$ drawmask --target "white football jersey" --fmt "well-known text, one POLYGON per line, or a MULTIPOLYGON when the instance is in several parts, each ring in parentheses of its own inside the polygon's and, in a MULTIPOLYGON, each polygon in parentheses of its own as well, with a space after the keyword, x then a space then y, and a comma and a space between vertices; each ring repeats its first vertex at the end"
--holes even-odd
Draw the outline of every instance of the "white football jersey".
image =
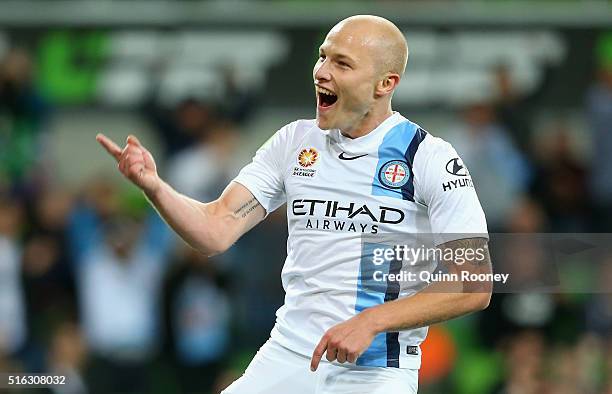
MULTIPOLYGON (((247 187, 268 213, 287 202, 288 233, 287 256, 282 272, 282 283, 286 292, 285 303, 277 312, 277 320, 271 335, 277 342, 294 351, 309 357, 324 333, 333 326, 343 322, 369 307, 413 294, 416 290, 396 282, 386 281, 376 288, 366 288, 361 278, 372 243, 389 235, 409 237, 418 234, 434 234, 436 244, 460 238, 462 234, 487 234, 486 221, 467 170, 450 144, 431 135, 399 114, 395 113, 367 135, 353 139, 344 136, 337 130, 324 131, 318 128, 315 120, 298 120, 283 127, 257 152, 252 162, 242 169, 235 181, 247 187)), ((427 327, 379 334, 357 361, 357 365, 408 368, 420 368, 420 345, 427 333, 427 327)), ((380 267, 387 273, 397 273, 403 266, 392 261, 380 267)))

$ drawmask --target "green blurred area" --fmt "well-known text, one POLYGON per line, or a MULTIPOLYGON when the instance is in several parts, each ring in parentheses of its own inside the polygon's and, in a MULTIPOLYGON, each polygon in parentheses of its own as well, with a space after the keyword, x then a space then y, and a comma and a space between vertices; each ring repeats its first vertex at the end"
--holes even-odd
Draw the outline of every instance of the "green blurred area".
POLYGON ((612 67, 612 32, 608 32, 606 33, 602 33, 597 43, 596 49, 596 53, 598 64, 603 67, 610 68, 612 67))
POLYGON ((91 101, 95 96, 99 75, 107 55, 108 37, 107 33, 100 31, 89 31, 83 32, 72 30, 60 30, 47 33, 40 42, 38 50, 39 85, 44 95, 50 100, 60 105, 69 104, 85 103, 91 101))

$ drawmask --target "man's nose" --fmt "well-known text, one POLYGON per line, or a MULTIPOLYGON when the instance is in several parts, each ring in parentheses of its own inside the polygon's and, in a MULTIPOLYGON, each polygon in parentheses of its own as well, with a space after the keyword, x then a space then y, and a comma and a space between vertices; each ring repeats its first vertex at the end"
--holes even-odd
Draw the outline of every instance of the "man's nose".
POLYGON ((327 59, 324 60, 319 62, 318 63, 315 67, 314 73, 314 77, 315 81, 327 81, 331 79, 331 75, 329 71, 329 68, 327 59))

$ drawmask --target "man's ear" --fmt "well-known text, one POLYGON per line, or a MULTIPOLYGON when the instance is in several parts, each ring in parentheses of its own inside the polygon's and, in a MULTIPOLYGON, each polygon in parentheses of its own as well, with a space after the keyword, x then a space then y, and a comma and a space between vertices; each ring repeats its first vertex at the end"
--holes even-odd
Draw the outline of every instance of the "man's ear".
POLYGON ((393 73, 388 73, 377 83, 375 94, 378 96, 384 96, 392 93, 399 83, 400 79, 400 75, 393 73))

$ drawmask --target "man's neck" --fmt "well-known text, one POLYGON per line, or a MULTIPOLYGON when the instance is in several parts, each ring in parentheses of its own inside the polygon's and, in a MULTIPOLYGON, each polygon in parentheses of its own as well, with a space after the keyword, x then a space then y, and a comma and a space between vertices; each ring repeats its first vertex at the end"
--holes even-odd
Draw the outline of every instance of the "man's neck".
POLYGON ((394 114, 390 107, 385 111, 380 114, 376 114, 368 113, 357 126, 348 130, 340 130, 342 134, 346 137, 353 139, 358 138, 364 136, 368 134, 374 130, 388 118, 394 114))

